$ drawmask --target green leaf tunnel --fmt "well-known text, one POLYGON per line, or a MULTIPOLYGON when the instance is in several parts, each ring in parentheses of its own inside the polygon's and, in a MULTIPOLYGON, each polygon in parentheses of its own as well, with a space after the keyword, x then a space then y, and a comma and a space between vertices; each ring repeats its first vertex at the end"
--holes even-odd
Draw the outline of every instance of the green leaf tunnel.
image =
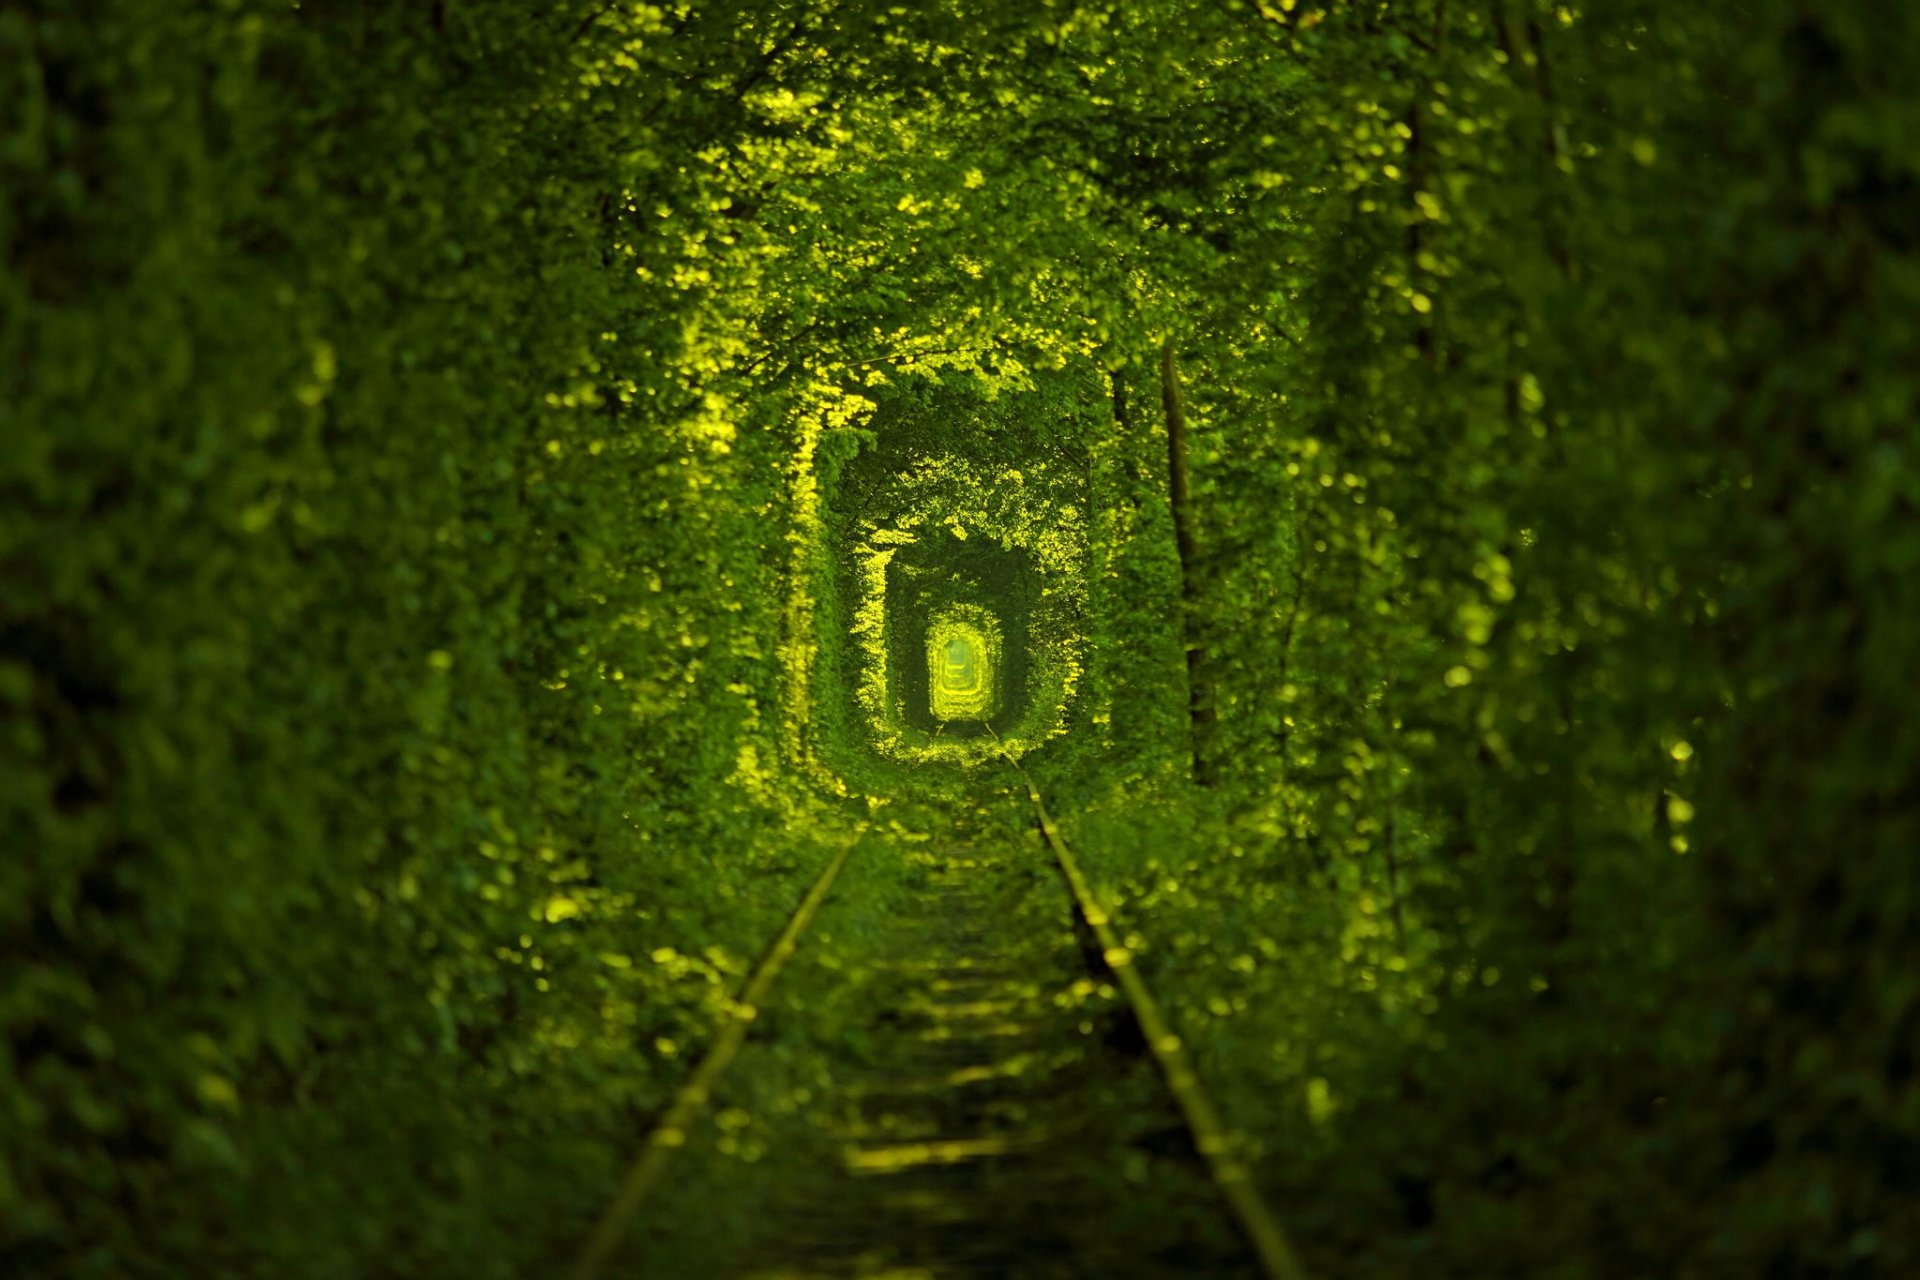
POLYGON ((605 1275, 1241 1276, 1253 1265, 1105 951, 1126 953, 1247 1182, 1316 1277, 1897 1277, 1920 1268, 1919 901, 1919 319, 1920 11, 1864 1, 1647 2, 686 0, 676 4, 104 4, 0 13, 0 1168, 0 1274, 36 1278, 561 1276, 716 1043, 738 1040, 605 1275), (747 1026, 740 999, 804 901, 811 921, 747 1026), (1067 846, 1099 924, 1058 868, 1067 846))

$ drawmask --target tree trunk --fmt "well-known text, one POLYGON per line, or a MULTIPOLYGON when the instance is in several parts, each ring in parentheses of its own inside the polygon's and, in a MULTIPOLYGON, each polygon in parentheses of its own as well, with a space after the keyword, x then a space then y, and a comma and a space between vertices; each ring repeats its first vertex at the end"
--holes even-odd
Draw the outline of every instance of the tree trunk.
POLYGON ((1160 372, 1168 442, 1171 509, 1180 568, 1181 634, 1187 662, 1193 777, 1198 784, 1210 787, 1214 781, 1214 768, 1210 753, 1217 710, 1207 651, 1199 632, 1200 605, 1197 580, 1197 549, 1191 505, 1186 422, 1173 343, 1170 338, 1163 344, 1160 372))

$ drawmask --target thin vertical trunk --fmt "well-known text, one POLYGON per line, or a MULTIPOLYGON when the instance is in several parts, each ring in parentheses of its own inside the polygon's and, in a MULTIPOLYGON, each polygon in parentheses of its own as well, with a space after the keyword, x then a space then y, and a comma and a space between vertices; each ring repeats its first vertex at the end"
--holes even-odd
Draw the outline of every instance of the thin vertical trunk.
MULTIPOLYGON (((1273 688, 1283 695, 1292 673, 1292 657, 1296 634, 1303 609, 1308 577, 1307 546, 1307 513, 1296 522, 1292 549, 1294 573, 1293 593, 1287 609, 1278 647, 1279 667, 1273 688)), ((1278 753, 1281 760, 1286 761, 1291 734, 1284 714, 1278 734, 1278 753)))
POLYGON ((1207 650, 1198 633, 1200 608, 1197 578, 1197 550, 1190 492, 1187 427, 1175 353, 1171 338, 1163 344, 1160 371, 1168 442, 1171 509, 1180 568, 1181 632, 1187 663, 1193 775, 1198 784, 1209 786, 1214 782, 1214 767, 1210 756, 1216 707, 1207 650))

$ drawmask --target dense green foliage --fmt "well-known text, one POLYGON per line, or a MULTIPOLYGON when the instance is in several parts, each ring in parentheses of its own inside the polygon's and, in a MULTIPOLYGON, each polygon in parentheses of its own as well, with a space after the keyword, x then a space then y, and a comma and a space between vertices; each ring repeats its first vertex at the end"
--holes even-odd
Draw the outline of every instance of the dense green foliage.
MULTIPOLYGON (((172 5, 112 0, 85 16, 43 3, 0 15, 0 1272, 41 1276, 539 1276, 573 1248, 734 985, 831 850, 889 805, 844 894, 881 911, 944 803, 1006 785, 993 736, 927 710, 927 621, 969 607, 998 629, 996 733, 1037 772, 1316 1272, 1346 1277, 1898 1276, 1918 1268, 1920 744, 1912 670, 1920 647, 1920 372, 1920 11, 1857 0, 1713 6, 1421 0, 624 4, 172 5), (1177 539, 1169 456, 1191 471, 1177 539)), ((827 1021, 770 1030, 754 1096, 800 1108, 827 1021)), ((765 1154, 749 1126, 681 1194, 765 1154)))

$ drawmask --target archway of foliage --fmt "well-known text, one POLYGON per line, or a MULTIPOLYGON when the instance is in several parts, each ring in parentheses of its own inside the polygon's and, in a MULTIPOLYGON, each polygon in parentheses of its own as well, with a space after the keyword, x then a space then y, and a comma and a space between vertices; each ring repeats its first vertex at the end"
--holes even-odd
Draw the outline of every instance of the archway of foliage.
POLYGON ((1018 755, 1065 731, 1085 659, 1083 634, 1088 550, 1085 525, 1086 475, 1051 441, 1071 385, 1059 379, 935 373, 876 388, 877 407, 855 456, 838 465, 824 491, 832 572, 820 586, 821 661, 811 678, 822 725, 832 722, 835 707, 856 704, 866 720, 856 737, 835 747, 842 759, 874 753, 907 764, 996 762, 1004 750, 1018 755), (946 721, 933 712, 926 652, 928 630, 943 612, 985 610, 999 638, 994 663, 1001 691, 992 714, 970 721, 946 721))
POLYGON ((985 721, 993 717, 999 700, 1001 646, 998 627, 987 609, 961 604, 939 612, 930 619, 926 631, 926 649, 933 716, 945 722, 985 721))
POLYGON ((974 539, 962 540, 936 533, 886 553, 885 577, 873 588, 879 594, 862 603, 860 614, 876 619, 874 631, 861 633, 859 699, 873 714, 868 748, 889 755, 907 742, 926 747, 949 731, 961 737, 979 736, 989 727, 1005 732, 1059 703, 1034 705, 1034 605, 1038 590, 1036 565, 1024 554, 974 539), (971 625, 992 648, 998 691, 976 715, 959 718, 940 714, 926 653, 943 620, 971 625))
MULTIPOLYGON (((1218 4, 848 0, 346 6, 110 0, 86 14, 42 6, 0 20, 11 112, 0 132, 0 1074, 0 1253, 32 1275, 541 1275, 570 1250, 742 975, 830 851, 878 813, 848 911, 880 909, 916 832, 886 817, 987 784, 990 738, 942 770, 872 682, 891 555, 964 532, 1031 559, 1030 580, 991 600, 1030 701, 1010 730, 1102 885, 1315 1271, 1344 1277, 1902 1275, 1920 1266, 1911 1186, 1920 1139, 1915 930, 1920 744, 1913 727, 1920 132, 1911 121, 1915 6, 1293 0, 1218 4)), ((767 1150, 763 1126, 817 1098, 831 1019, 763 1054, 726 1161, 767 1150)), ((924 668, 924 617, 895 640, 924 668)), ((715 1193, 716 1231, 751 1213, 715 1193)))

